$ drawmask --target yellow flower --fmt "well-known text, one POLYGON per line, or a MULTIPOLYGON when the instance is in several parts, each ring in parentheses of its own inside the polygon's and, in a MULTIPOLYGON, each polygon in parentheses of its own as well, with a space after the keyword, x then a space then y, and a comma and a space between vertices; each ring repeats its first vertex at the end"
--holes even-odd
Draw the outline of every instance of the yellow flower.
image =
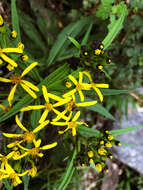
POLYGON ((1 28, 4 24, 4 22, 2 16, 0 14, 0 26, 1 28))
POLYGON ((37 91, 39 91, 38 87, 37 87, 30 82, 26 81, 27 80, 22 80, 23 77, 39 63, 36 62, 34 62, 28 66, 22 73, 21 75, 16 74, 12 74, 10 77, 10 79, 8 79, 0 77, 0 82, 6 82, 14 84, 14 85, 8 97, 8 101, 10 106, 12 105, 11 102, 13 100, 14 94, 16 90, 17 86, 18 85, 20 84, 23 89, 28 92, 28 94, 32 96, 35 100, 37 97, 37 96, 32 90, 39 92, 37 91))
POLYGON ((95 155, 94 154, 93 151, 88 151, 88 157, 91 158, 95 155))
POLYGON ((79 81, 76 80, 75 77, 74 77, 71 75, 68 76, 69 79, 74 83, 75 87, 75 88, 68 92, 63 95, 64 98, 74 95, 77 91, 78 92, 81 100, 83 103, 84 99, 84 96, 82 90, 90 90, 91 86, 91 84, 84 83, 82 82, 83 80, 83 73, 81 72, 79 72, 79 81))
POLYGON ((98 149, 98 154, 101 155, 106 155, 107 154, 107 150, 105 150, 105 149, 101 147, 101 148, 98 149))
POLYGON ((72 86, 71 82, 66 82, 66 87, 69 88, 72 86))
POLYGON ((23 50, 19 48, 7 48, 1 49, 0 47, 0 56, 4 61, 8 62, 11 66, 16 67, 18 66, 16 62, 7 56, 5 53, 23 53, 23 50))
POLYGON ((12 65, 8 64, 7 67, 8 70, 10 71, 14 70, 14 67, 12 65))
POLYGON ((67 128, 63 131, 58 131, 60 135, 61 134, 62 134, 66 132, 67 130, 72 129, 72 135, 75 136, 76 134, 76 129, 77 125, 82 125, 83 124, 87 126, 87 124, 83 122, 81 122, 75 121, 79 118, 80 114, 80 111, 78 111, 70 122, 69 121, 63 122, 51 122, 51 124, 61 126, 66 126, 67 124, 67 128))
POLYGON ((105 143, 105 146, 109 148, 113 146, 112 145, 109 141, 105 143))
POLYGON ((5 156, 1 154, 0 155, 0 159, 2 163, 1 164, 1 169, 5 169, 5 165, 7 164, 9 159, 12 158, 14 151, 10 152, 7 156, 5 156))
POLYGON ((90 163, 94 163, 94 160, 92 159, 89 160, 90 163))
POLYGON ((103 169, 101 164, 99 163, 95 165, 98 172, 101 172, 102 170, 103 169))
POLYGON ((17 36, 17 33, 14 29, 11 33, 11 36, 14 40, 17 36))
POLYGON ((18 141, 14 141, 16 142, 11 143, 8 145, 7 146, 11 148, 14 146, 21 144, 23 142, 31 143, 35 141, 36 141, 35 134, 36 133, 43 129, 49 122, 49 120, 46 120, 46 121, 42 123, 38 126, 32 131, 27 130, 22 124, 18 118, 17 114, 15 119, 16 119, 17 126, 18 125, 22 130, 26 131, 22 134, 14 134, 6 133, 2 133, 5 137, 12 138, 20 138, 20 140, 18 141), (24 140, 21 140, 22 139, 24 140))
POLYGON ((28 170, 28 174, 32 177, 35 177, 37 173, 37 169, 35 165, 33 168, 32 166, 32 168, 28 170))
POLYGON ((83 73, 89 78, 91 85, 91 87, 95 90, 98 95, 101 102, 103 101, 103 96, 101 92, 98 88, 109 88, 109 85, 107 84, 95 84, 93 81, 91 76, 89 72, 84 71, 83 73))
POLYGON ((33 157, 37 157, 35 156, 42 157, 43 157, 44 154, 39 152, 41 151, 39 150, 45 150, 50 149, 56 146, 57 144, 57 142, 55 142, 51 144, 45 145, 41 147, 40 148, 41 140, 40 138, 39 140, 35 141, 34 142, 35 147, 30 149, 24 147, 20 145, 17 146, 26 152, 18 157, 16 158, 19 159, 20 159, 28 155, 31 155, 33 157))
POLYGON ((107 137, 109 141, 110 139, 110 141, 114 139, 115 138, 111 135, 108 135, 107 137))
MULTIPOLYGON (((64 99, 57 96, 53 94, 47 92, 47 90, 46 86, 43 85, 42 88, 44 98, 46 102, 46 104, 44 105, 40 105, 28 106, 24 108, 21 109, 21 111, 37 110, 38 109, 45 109, 45 110, 42 115, 39 121, 39 123, 43 123, 41 122, 45 121, 46 117, 47 117, 49 112, 52 111, 53 111, 58 115, 62 114, 57 110, 54 108, 57 107, 60 105, 61 105, 65 104, 71 100, 71 98, 68 98, 64 99), (52 100, 58 101, 58 103, 52 104, 51 102, 50 104, 49 98, 54 99, 52 100), (62 101, 62 104, 60 104, 60 101, 62 101)), ((62 118, 65 118, 63 119, 67 120, 67 117, 63 115, 62 118)))
POLYGON ((21 57, 23 61, 27 61, 29 59, 28 55, 24 55, 21 57))
POLYGON ((22 183, 22 180, 19 178, 27 174, 29 172, 27 171, 26 171, 20 174, 15 172, 15 171, 7 162, 5 169, 5 170, 7 173, 9 178, 12 179, 12 182, 14 186, 16 186, 22 183))
POLYGON ((17 46, 17 48, 22 49, 20 50, 24 50, 24 44, 20 42, 19 42, 17 46))
MULTIPOLYGON (((73 100, 69 102, 68 102, 64 111, 60 114, 54 119, 51 121, 57 121, 61 119, 61 117, 62 119, 64 115, 68 112, 69 112, 69 117, 71 117, 73 110, 78 107, 85 107, 94 105, 98 102, 96 101, 84 102, 78 103, 74 100, 73 100)), ((60 101, 60 102, 56 104, 56 105, 60 106, 66 103, 64 101, 60 101)))

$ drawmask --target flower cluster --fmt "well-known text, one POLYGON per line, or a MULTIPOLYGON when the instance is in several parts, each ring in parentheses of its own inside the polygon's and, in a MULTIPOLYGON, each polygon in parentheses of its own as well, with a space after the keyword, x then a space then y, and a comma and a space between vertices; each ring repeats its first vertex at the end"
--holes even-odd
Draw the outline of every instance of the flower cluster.
MULTIPOLYGON (((34 68, 39 64, 37 62, 33 62, 28 65, 24 70, 20 72, 20 63, 27 62, 29 56, 23 54, 24 50, 24 46, 20 41, 16 48, 8 47, 0 49, 0 60, 1 66, 7 65, 7 69, 10 71, 9 78, 0 77, 0 82, 12 84, 11 90, 8 96, 8 107, 1 105, 0 106, 4 114, 10 110, 14 103, 14 96, 16 92, 20 89, 26 91, 32 98, 36 99, 38 96, 37 92, 42 92, 41 100, 42 100, 40 105, 31 105, 24 107, 18 111, 25 112, 35 110, 42 110, 42 113, 39 119, 37 126, 33 129, 30 130, 29 127, 25 127, 20 120, 18 115, 15 116, 15 120, 17 125, 20 129, 19 133, 15 133, 2 132, 3 136, 9 139, 9 140, 14 139, 14 141, 10 142, 7 146, 9 154, 5 155, 0 154, 0 160, 1 164, 0 171, 0 180, 7 178, 10 178, 15 186, 22 183, 21 176, 28 175, 35 176, 37 172, 37 168, 34 159, 40 157, 44 157, 44 150, 54 148, 58 144, 56 140, 52 143, 47 145, 41 145, 43 139, 39 138, 41 130, 45 130, 49 125, 53 127, 58 129, 58 134, 61 135, 67 132, 71 132, 72 136, 76 136, 77 132, 77 126, 80 125, 88 126, 85 122, 79 120, 81 113, 80 109, 84 107, 96 105, 99 99, 101 103, 103 100, 103 95, 99 88, 109 88, 109 85, 101 83, 97 84, 94 80, 90 72, 86 71, 80 71, 76 77, 70 73, 65 84, 66 89, 60 97, 55 94, 48 92, 48 88, 47 84, 42 85, 41 89, 36 86, 28 80, 27 74, 34 68), (17 171, 15 168, 15 162, 21 162, 24 158, 29 162, 31 166, 27 169, 21 168, 17 171), (85 92, 90 90, 94 90, 96 95, 94 101, 87 101, 86 97, 85 92), (16 53, 16 57, 12 55, 16 53)), ((97 154, 103 157, 109 156, 108 151, 102 146, 108 147, 113 143, 113 139, 103 136, 104 142, 103 144, 99 143, 94 150, 97 154)), ((94 54, 97 58, 97 60, 100 64, 100 58, 105 55, 102 44, 96 49, 94 50, 94 54)), ((92 148, 87 154, 90 159, 90 163, 94 158, 94 154, 92 148)), ((81 57, 85 56, 86 58, 90 52, 87 50, 82 48, 82 53, 81 57)), ((17 36, 17 31, 12 31, 10 37, 13 41, 17 36)), ((4 28, 4 23, 2 17, 0 17, 0 26, 4 28)), ((96 164, 98 170, 100 171, 102 169, 98 169, 100 166, 96 164)), ((86 60, 84 57, 84 62, 86 60)))
POLYGON ((104 50, 104 45, 102 44, 98 44, 97 41, 94 40, 94 41, 85 46, 81 46, 80 60, 80 64, 81 66, 89 69, 93 69, 95 71, 104 69, 103 68, 103 66, 107 65, 111 63, 111 58, 110 60, 111 54, 111 52, 108 53, 108 52, 104 50))
POLYGON ((78 155, 76 159, 75 160, 75 166, 81 165, 82 166, 89 165, 89 164, 94 162, 97 170, 99 172, 104 172, 108 173, 108 168, 106 163, 106 159, 112 159, 113 157, 110 150, 113 145, 120 146, 122 146, 121 145, 120 141, 114 139, 114 137, 110 134, 108 130, 107 130, 102 133, 101 132, 99 137, 91 138, 89 139, 89 143, 90 144, 84 145, 82 143, 81 150, 78 155))

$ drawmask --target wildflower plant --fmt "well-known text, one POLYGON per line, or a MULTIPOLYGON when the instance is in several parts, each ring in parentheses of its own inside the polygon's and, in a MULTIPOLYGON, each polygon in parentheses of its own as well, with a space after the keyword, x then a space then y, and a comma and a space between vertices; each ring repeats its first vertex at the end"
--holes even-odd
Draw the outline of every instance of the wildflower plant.
MULTIPOLYGON (((66 148, 68 149, 67 157, 69 163, 64 178, 57 188, 59 190, 66 188, 72 176, 79 166, 89 166, 94 168, 96 172, 109 172, 106 160, 113 158, 111 151, 112 146, 121 146, 120 142, 115 136, 124 132, 114 130, 110 131, 106 130, 100 131, 91 127, 85 119, 83 113, 83 108, 93 110, 110 119, 116 120, 100 103, 104 102, 104 95, 107 94, 113 95, 110 89, 109 81, 110 77, 105 68, 112 66, 111 54, 106 50, 121 29, 124 20, 127 14, 127 9, 125 5, 120 18, 116 21, 114 26, 110 27, 108 34, 102 42, 92 41, 88 43, 91 26, 86 32, 82 42, 80 43, 73 37, 65 35, 65 29, 61 33, 49 53, 48 59, 46 56, 44 71, 42 76, 43 65, 42 61, 34 61, 30 54, 25 50, 24 45, 21 40, 19 26, 18 18, 15 1, 11 1, 12 9, 12 30, 8 36, 9 28, 0 15, 0 40, 3 35, 7 37, 7 41, 0 41, 0 68, 6 68, 7 75, 0 77, 1 86, 6 84, 9 90, 7 97, 0 105, 1 113, 0 121, 2 122, 15 117, 14 123, 16 127, 13 131, 8 125, 7 129, 3 123, 2 135, 5 142, 5 148, 0 155, 0 179, 5 184, 11 184, 17 186, 24 182, 25 187, 31 177, 36 177, 37 173, 43 170, 39 163, 46 159, 46 163, 50 161, 50 151, 56 152, 61 145, 64 153, 66 148), (57 69, 57 62, 61 52, 66 51, 63 45, 63 41, 69 44, 71 41, 75 46, 78 62, 76 70, 72 70, 72 64, 67 61, 62 62, 57 69), (101 80, 101 74, 105 74, 105 81, 97 81, 95 74, 100 73, 101 80), (66 142, 71 139, 71 144, 66 142), (53 64, 54 68, 49 66, 53 64)), ((91 20, 91 17, 83 19, 86 23, 91 20)), ((68 34, 72 34, 69 26, 66 30, 68 34)), ((49 164, 50 169, 54 163, 54 161, 49 164)), ((58 156, 54 156, 56 161, 58 156)), ((60 162, 67 159, 63 158, 60 162)))

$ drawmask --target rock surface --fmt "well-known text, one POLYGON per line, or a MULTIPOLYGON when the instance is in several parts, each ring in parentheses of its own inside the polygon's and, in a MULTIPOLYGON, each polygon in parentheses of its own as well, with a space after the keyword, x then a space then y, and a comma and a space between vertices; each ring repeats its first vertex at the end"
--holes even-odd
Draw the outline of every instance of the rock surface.
MULTIPOLYGON (((143 127, 140 128, 134 131, 118 136, 118 137, 120 140, 121 141, 130 144, 129 146, 123 145, 120 147, 115 147, 113 151, 114 151, 114 156, 119 160, 130 167, 136 170, 140 173, 143 174, 143 127)), ((125 114, 122 115, 122 118, 120 122, 118 116, 116 118, 118 122, 115 122, 114 125, 114 129, 119 129, 126 128, 138 125, 143 124, 143 108, 137 107, 137 110, 136 110, 130 105, 129 104, 128 117, 128 121, 126 118, 125 114)))

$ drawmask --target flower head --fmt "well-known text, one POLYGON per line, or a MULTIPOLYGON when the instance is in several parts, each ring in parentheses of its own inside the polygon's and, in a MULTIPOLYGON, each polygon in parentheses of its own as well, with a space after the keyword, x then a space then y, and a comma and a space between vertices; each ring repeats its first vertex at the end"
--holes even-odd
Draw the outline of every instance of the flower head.
POLYGON ((75 77, 74 77, 71 75, 68 76, 69 79, 74 83, 75 87, 74 89, 68 92, 63 95, 64 98, 72 96, 74 96, 75 93, 78 92, 81 100, 83 103, 84 99, 84 96, 82 90, 90 90, 91 86, 90 84, 85 83, 81 82, 83 81, 83 73, 81 72, 79 72, 79 81, 76 80, 75 77))
POLYGON ((18 118, 17 114, 16 117, 16 121, 17 125, 25 132, 22 134, 14 134, 6 133, 2 133, 5 137, 12 138, 20 138, 20 140, 18 141, 16 140, 15 142, 11 143, 8 145, 6 146, 10 148, 11 148, 20 144, 23 142, 32 143, 32 142, 34 143, 36 141, 35 134, 36 133, 43 129, 49 122, 49 120, 46 121, 42 123, 33 130, 31 131, 27 130, 22 124, 18 118))
POLYGON ((71 121, 59 122, 51 122, 51 124, 61 126, 67 126, 67 128, 63 131, 59 131, 58 130, 59 134, 63 134, 64 133, 70 129, 72 130, 72 135, 75 136, 76 134, 76 129, 77 125, 82 125, 83 124, 87 126, 87 124, 83 122, 78 122, 77 119, 78 119, 80 115, 80 111, 78 111, 75 115, 71 121))
MULTIPOLYGON (((60 112, 54 108, 57 107, 61 105, 65 104, 71 100, 71 98, 64 98, 66 99, 60 98, 60 97, 53 94, 47 92, 47 90, 46 86, 43 85, 42 88, 44 98, 46 103, 44 105, 40 105, 28 106, 24 108, 21 109, 21 111, 37 110, 38 109, 45 109, 39 121, 39 123, 43 123, 41 122, 45 121, 46 117, 47 117, 49 112, 52 111, 58 115, 60 115, 60 112), (56 103, 52 104, 49 99, 49 98, 54 100, 57 101, 56 103)), ((67 117, 63 115, 62 118, 65 118, 63 119, 67 120, 67 117)))
POLYGON ((85 71, 82 73, 85 74, 88 78, 90 80, 91 86, 96 92, 98 95, 101 102, 103 101, 103 96, 101 92, 98 88, 109 88, 109 85, 107 84, 98 84, 94 83, 92 78, 89 72, 85 71))
POLYGON ((28 92, 28 94, 32 96, 34 99, 38 97, 37 96, 32 90, 33 90, 38 92, 39 91, 38 87, 37 87, 30 82, 27 81, 22 79, 22 78, 36 66, 37 66, 38 63, 36 62, 34 62, 28 66, 22 73, 21 75, 17 74, 16 73, 11 75, 9 79, 4 78, 0 77, 0 82, 4 82, 9 83, 15 84, 14 85, 8 97, 8 101, 10 106, 12 105, 11 102, 13 100, 14 94, 18 85, 22 85, 21 86, 24 90, 28 92))

